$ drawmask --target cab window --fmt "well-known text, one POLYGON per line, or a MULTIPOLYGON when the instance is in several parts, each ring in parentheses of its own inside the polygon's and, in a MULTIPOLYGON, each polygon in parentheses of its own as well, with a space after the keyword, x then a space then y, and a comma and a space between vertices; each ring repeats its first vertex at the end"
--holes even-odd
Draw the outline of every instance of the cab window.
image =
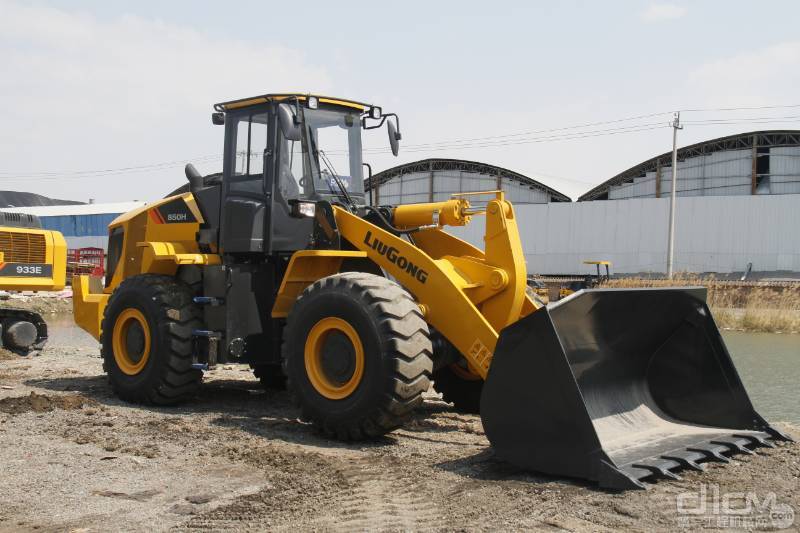
POLYGON ((310 189, 310 179, 311 173, 308 167, 308 159, 304 147, 304 143, 300 141, 291 141, 284 138, 281 133, 278 160, 278 190, 281 196, 286 200, 297 198, 305 195, 307 188, 310 189))
POLYGON ((267 146, 267 113, 260 113, 242 117, 237 124, 235 158, 233 162, 233 176, 263 176, 264 153, 267 146))

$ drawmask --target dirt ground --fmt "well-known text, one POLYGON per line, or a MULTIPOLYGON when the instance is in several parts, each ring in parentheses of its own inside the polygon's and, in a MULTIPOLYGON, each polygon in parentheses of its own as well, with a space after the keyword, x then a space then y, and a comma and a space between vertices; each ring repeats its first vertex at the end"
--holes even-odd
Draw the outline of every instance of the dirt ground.
MULTIPOLYGON (((227 366, 209 372, 195 402, 176 408, 155 408, 125 404, 113 397, 105 379, 97 347, 62 347, 50 343, 40 356, 24 358, 8 354, 0 354, 0 531, 327 530, 535 530, 648 531, 673 530, 685 525, 676 512, 676 499, 681 493, 718 488, 721 493, 754 491, 761 500, 774 492, 776 502, 800 511, 800 447, 794 444, 759 450, 757 456, 738 455, 728 466, 709 465, 707 473, 683 472, 681 481, 661 480, 645 491, 618 493, 603 491, 588 483, 521 472, 495 459, 484 435, 479 417, 456 414, 432 392, 411 425, 371 444, 344 444, 323 438, 299 420, 285 392, 263 391, 245 367, 227 366)), ((800 439, 800 428, 782 425, 782 429, 800 439)))
POLYGON ((60 293, 33 293, 29 292, 8 294, 6 291, 0 291, 0 305, 9 308, 15 308, 33 311, 43 314, 64 313, 71 313, 72 307, 71 289, 68 288, 60 293))

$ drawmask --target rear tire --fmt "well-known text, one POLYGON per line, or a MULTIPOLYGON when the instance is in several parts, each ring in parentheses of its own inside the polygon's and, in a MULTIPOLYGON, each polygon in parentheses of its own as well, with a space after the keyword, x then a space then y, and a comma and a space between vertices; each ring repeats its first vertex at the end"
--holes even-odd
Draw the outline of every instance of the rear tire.
POLYGON ((407 291, 395 282, 372 274, 350 272, 333 275, 319 280, 307 288, 298 299, 288 317, 284 334, 283 357, 284 371, 288 378, 288 387, 301 410, 301 417, 310 422, 329 436, 344 440, 358 440, 380 436, 402 425, 416 407, 422 403, 422 393, 429 389, 432 366, 429 330, 416 303, 407 291))
POLYGON ((112 389, 119 398, 129 402, 163 405, 175 404, 195 395, 202 378, 202 371, 192 368, 193 345, 192 330, 202 328, 201 312, 193 302, 191 287, 168 276, 145 274, 131 277, 123 281, 113 292, 104 311, 101 338, 101 352, 112 389))

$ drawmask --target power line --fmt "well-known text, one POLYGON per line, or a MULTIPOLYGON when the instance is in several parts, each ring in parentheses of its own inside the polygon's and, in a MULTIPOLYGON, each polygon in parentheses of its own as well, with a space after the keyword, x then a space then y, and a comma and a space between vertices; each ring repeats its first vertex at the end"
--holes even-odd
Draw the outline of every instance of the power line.
POLYGON ((0 171, 0 177, 4 176, 13 177, 44 177, 51 176, 60 177, 73 176, 88 177, 95 174, 99 175, 103 175, 141 171, 155 170, 183 165, 191 161, 198 162, 208 162, 215 159, 221 159, 223 155, 207 155, 197 157, 190 159, 185 159, 135 166, 104 169, 72 171, 44 171, 26 172, 0 171))
POLYGON ((728 118, 713 118, 694 120, 684 121, 685 123, 698 124, 712 123, 731 124, 757 122, 772 122, 770 121, 779 122, 800 119, 800 115, 783 115, 779 116, 742 117, 728 118))
MULTIPOLYGON (((458 148, 463 147, 505 145, 526 144, 530 142, 568 139, 572 137, 599 134, 606 132, 624 132, 645 127, 654 126, 665 127, 667 123, 659 122, 653 122, 605 129, 563 133, 559 134, 535 137, 528 137, 517 139, 474 141, 459 141, 435 143, 427 143, 405 146, 403 151, 422 151, 432 148, 458 148)), ((367 148, 363 150, 367 153, 388 151, 385 148, 367 148)))
MULTIPOLYGON (((616 124, 667 115, 673 111, 665 111, 561 127, 527 131, 508 134, 448 140, 408 145, 404 147, 404 152, 411 153, 453 150, 490 148, 572 140, 646 131, 670 127, 667 123, 655 122, 641 123, 605 129, 582 131, 571 131, 605 125, 616 124), (550 132, 554 135, 540 135, 550 132)), ((81 179, 130 173, 147 172, 181 166, 188 162, 203 163, 221 160, 223 155, 216 154, 184 159, 126 167, 85 170, 59 171, 30 171, 26 172, 0 171, 0 180, 23 180, 81 179)), ((771 117, 754 117, 707 119, 684 121, 684 123, 700 126, 791 122, 800 119, 800 115, 771 117)), ((800 108, 800 104, 781 105, 684 109, 683 112, 723 112, 772 109, 800 108)), ((374 154, 389 153, 387 148, 365 148, 362 152, 374 154)), ((585 183, 578 180, 556 177, 556 179, 585 183)))
MULTIPOLYGON (((495 142, 477 143, 452 146, 437 146, 431 147, 409 148, 404 149, 404 152, 409 153, 469 149, 512 146, 528 144, 534 144, 546 142, 554 142, 606 136, 647 131, 658 129, 669 128, 667 124, 640 128, 634 127, 623 129, 616 129, 612 131, 577 132, 572 134, 566 134, 559 136, 555 136, 525 139, 508 142, 495 142)), ((369 153, 379 153, 388 152, 388 149, 370 149, 369 153)))
MULTIPOLYGON (((468 143, 474 141, 482 141, 496 139, 501 139, 561 131, 584 128, 655 117, 662 116, 671 115, 676 112, 739 111, 748 110, 790 108, 795 108, 800 107, 800 104, 790 104, 786 105, 745 107, 716 108, 716 109, 709 108, 705 109, 700 108, 687 110, 675 110, 634 116, 611 120, 540 130, 536 130, 511 134, 500 135, 462 139, 456 139, 448 141, 441 141, 404 146, 404 151, 413 148, 427 146, 437 146, 461 143, 468 143)), ((643 126, 644 124, 629 125, 630 128, 643 126)), ((721 120, 739 120, 737 119, 718 119, 721 120)), ((792 118, 790 117, 773 117, 776 118, 792 118)), ((381 150, 379 149, 365 149, 368 150, 381 150)), ((762 117, 765 118, 774 118, 772 117, 762 117)))
POLYGON ((516 133, 472 138, 447 140, 430 143, 423 143, 415 146, 422 146, 430 144, 444 144, 452 142, 465 142, 516 137, 561 131, 576 129, 580 129, 597 126, 655 117, 660 116, 669 115, 670 112, 660 112, 617 119, 562 127, 539 130, 534 130, 516 133))
POLYGON ((682 112, 721 112, 740 111, 751 110, 774 109, 796 108, 800 107, 800 104, 788 104, 784 105, 770 105, 764 106, 742 107, 712 108, 681 109, 682 112))

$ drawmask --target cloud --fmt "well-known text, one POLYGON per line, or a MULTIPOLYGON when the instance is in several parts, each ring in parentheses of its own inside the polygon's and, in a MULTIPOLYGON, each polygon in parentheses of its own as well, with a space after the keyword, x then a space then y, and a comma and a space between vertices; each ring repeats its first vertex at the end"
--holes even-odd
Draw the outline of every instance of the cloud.
POLYGON ((800 83, 800 41, 788 41, 705 63, 690 71, 687 81, 689 92, 698 96, 707 104, 714 104, 713 107, 727 106, 792 104, 796 103, 796 88, 800 83))
MULTIPOLYGON (((209 116, 215 102, 271 92, 298 90, 327 92, 331 83, 328 69, 309 60, 304 53, 277 44, 224 38, 159 20, 127 15, 104 21, 90 14, 69 12, 60 9, 0 0, 0 83, 2 127, 0 131, 0 159, 5 170, 57 170, 117 168, 222 152, 221 129, 212 127, 209 116)), ((183 179, 180 167, 140 179, 130 174, 91 180, 53 180, 45 184, 53 193, 84 200, 89 197, 112 199, 141 198, 161 193, 183 179)), ((34 190, 43 188, 43 180, 26 182, 2 180, 0 189, 34 190)), ((207 170, 219 170, 219 161, 207 170)))
POLYGON ((686 15, 687 11, 685 7, 673 4, 659 3, 649 4, 649 7, 640 14, 641 19, 648 22, 654 22, 666 20, 672 20, 681 18, 686 15))

